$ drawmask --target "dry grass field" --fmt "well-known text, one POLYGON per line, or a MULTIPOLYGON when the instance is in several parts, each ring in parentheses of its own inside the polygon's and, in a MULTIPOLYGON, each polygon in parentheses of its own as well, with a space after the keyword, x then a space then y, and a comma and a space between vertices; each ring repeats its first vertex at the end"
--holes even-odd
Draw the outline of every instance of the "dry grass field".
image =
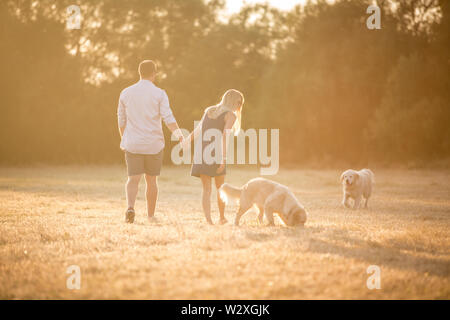
MULTIPOLYGON (((157 213, 159 223, 150 225, 145 218, 143 188, 143 179, 137 205, 136 224, 124 224, 125 197, 124 193, 125 167, 45 167, 0 169, 0 299, 105 299, 337 299, 450 299, 450 171, 374 170, 376 179, 375 191, 368 210, 354 211, 342 208, 338 170, 282 170, 271 179, 289 185, 311 214, 304 228, 275 227, 259 226, 254 212, 245 216, 237 229, 230 224, 210 226, 205 223, 200 204, 200 181, 190 177, 188 168, 164 167, 159 183, 160 191, 157 213), (77 264, 81 269, 81 290, 69 290, 66 286, 66 268, 77 264), (371 264, 381 267, 381 290, 369 290, 366 285, 367 269, 371 264)), ((240 185, 258 174, 258 170, 231 168, 226 181, 240 185)), ((229 207, 226 214, 229 221, 233 219, 236 207, 229 207)), ((213 218, 218 221, 217 207, 214 201, 213 218)))

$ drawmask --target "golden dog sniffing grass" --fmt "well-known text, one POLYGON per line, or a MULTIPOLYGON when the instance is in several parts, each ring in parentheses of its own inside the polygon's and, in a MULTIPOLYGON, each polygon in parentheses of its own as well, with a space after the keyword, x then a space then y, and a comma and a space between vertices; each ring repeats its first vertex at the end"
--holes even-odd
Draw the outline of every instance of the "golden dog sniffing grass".
POLYGON ((354 200, 353 209, 359 209, 363 198, 365 199, 364 209, 368 207, 368 199, 370 198, 372 191, 372 186, 374 182, 374 176, 373 172, 369 169, 364 169, 357 171, 350 169, 342 173, 341 178, 341 182, 343 186, 343 198, 342 202, 343 206, 349 208, 350 206, 348 202, 350 198, 354 200))
POLYGON ((229 203, 231 199, 239 200, 240 206, 235 218, 235 226, 239 225, 239 220, 248 210, 254 206, 258 207, 259 211, 258 221, 262 224, 264 213, 270 225, 274 225, 274 213, 278 215, 285 225, 290 226, 304 225, 307 218, 307 213, 303 206, 286 186, 263 178, 256 178, 251 180, 241 188, 234 187, 227 183, 223 184, 219 191, 221 197, 225 203, 229 203))

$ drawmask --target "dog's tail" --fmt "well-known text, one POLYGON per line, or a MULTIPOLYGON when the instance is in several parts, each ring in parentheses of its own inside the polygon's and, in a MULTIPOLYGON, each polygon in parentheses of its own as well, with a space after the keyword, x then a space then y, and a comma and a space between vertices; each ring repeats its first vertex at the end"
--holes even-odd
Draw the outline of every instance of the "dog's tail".
POLYGON ((234 187, 227 183, 225 183, 220 187, 219 192, 220 196, 222 200, 223 201, 227 204, 231 203, 232 201, 233 200, 238 202, 240 198, 242 190, 242 188, 234 187))

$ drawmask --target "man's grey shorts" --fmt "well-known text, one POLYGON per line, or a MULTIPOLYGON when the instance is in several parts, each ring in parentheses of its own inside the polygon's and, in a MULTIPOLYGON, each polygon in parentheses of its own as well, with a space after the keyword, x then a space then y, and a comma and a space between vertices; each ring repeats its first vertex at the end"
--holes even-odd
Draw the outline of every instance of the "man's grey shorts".
POLYGON ((125 158, 127 166, 127 170, 128 176, 131 176, 145 174, 152 176, 159 176, 162 164, 163 156, 163 149, 157 154, 136 154, 125 151, 125 158))

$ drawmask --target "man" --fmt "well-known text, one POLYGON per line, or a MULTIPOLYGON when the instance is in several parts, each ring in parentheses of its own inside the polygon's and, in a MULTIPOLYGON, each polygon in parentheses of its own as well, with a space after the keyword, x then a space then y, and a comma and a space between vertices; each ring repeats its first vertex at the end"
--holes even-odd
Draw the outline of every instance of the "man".
POLYGON ((139 65, 140 81, 122 91, 120 95, 118 109, 118 122, 121 139, 120 148, 124 150, 127 167, 128 179, 126 185, 126 192, 128 207, 126 214, 126 222, 133 223, 135 215, 134 207, 138 191, 139 180, 145 173, 146 187, 147 212, 149 221, 153 221, 158 192, 157 179, 160 173, 163 158, 164 140, 161 118, 166 125, 182 142, 183 136, 172 113, 166 92, 154 85, 157 70, 155 62, 148 60, 144 60, 139 65))

